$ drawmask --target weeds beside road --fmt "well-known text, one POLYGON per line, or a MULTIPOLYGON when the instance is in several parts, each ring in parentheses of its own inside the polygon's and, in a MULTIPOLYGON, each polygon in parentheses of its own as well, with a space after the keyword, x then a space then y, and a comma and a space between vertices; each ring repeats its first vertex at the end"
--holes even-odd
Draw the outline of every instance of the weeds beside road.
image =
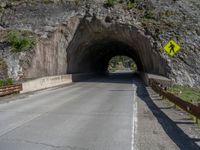
POLYGON ((200 88, 194 88, 187 86, 175 85, 170 88, 168 90, 173 93, 180 97, 182 99, 188 102, 196 102, 200 103, 200 88))

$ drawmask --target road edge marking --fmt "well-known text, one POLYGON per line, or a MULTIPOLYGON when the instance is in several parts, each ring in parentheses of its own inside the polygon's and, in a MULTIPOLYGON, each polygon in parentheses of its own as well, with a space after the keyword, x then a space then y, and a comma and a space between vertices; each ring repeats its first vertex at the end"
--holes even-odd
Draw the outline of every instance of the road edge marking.
POLYGON ((132 121, 132 133, 131 137, 132 135, 131 144, 131 150, 137 150, 136 138, 137 132, 137 124, 138 120, 137 113, 137 106, 136 95, 136 91, 137 87, 133 84, 132 85, 134 89, 133 98, 133 106, 132 121))

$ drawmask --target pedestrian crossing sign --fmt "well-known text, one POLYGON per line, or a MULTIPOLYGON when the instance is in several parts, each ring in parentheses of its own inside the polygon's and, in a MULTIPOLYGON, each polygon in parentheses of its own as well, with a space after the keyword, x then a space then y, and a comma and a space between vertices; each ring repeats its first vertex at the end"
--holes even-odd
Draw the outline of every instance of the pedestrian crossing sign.
POLYGON ((181 47, 172 39, 170 39, 168 43, 163 47, 166 52, 171 56, 173 56, 178 52, 180 51, 181 47))

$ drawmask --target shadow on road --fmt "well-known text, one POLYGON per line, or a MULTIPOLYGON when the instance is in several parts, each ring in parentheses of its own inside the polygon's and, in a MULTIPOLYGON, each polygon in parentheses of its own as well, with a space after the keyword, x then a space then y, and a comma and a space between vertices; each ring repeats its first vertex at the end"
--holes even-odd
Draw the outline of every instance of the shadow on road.
POLYGON ((166 133, 177 146, 182 150, 200 150, 200 147, 194 142, 198 142, 200 139, 193 139, 191 138, 186 134, 176 125, 180 123, 181 122, 175 122, 169 118, 166 114, 162 112, 162 109, 170 109, 170 107, 164 108, 159 108, 153 101, 150 97, 149 93, 148 93, 144 84, 139 77, 139 76, 140 75, 128 73, 130 74, 124 73, 126 74, 121 73, 119 74, 112 74, 91 79, 83 82, 95 82, 110 83, 114 83, 131 84, 135 84, 137 87, 137 96, 140 97, 141 100, 144 101, 157 119, 160 124, 166 133))
POLYGON ((164 130, 174 143, 182 150, 200 150, 200 148, 195 142, 199 141, 200 139, 192 139, 180 129, 177 125, 180 122, 175 122, 169 118, 166 114, 162 112, 160 108, 154 103, 150 97, 149 93, 147 91, 145 86, 141 84, 138 84, 137 80, 136 82, 132 81, 137 85, 137 96, 141 98, 140 99, 144 101, 157 119, 160 124, 163 128, 164 130))
POLYGON ((97 76, 87 80, 81 81, 79 82, 91 82, 96 83, 94 82, 101 83, 114 83, 121 84, 119 83, 124 84, 132 84, 132 80, 139 81, 140 81, 140 79, 139 74, 135 73, 111 73, 109 74, 105 74, 97 76))

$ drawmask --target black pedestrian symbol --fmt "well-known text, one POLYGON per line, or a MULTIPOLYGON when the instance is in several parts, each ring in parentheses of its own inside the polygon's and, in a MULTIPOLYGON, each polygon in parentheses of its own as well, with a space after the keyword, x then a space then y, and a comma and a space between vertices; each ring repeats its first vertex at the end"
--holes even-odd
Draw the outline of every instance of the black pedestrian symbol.
POLYGON ((162 48, 171 56, 175 55, 181 48, 173 39, 170 39, 168 43, 162 48))
POLYGON ((170 47, 169 45, 170 50, 170 54, 171 52, 175 53, 175 49, 174 51, 175 46, 171 41, 170 43, 170 47))

